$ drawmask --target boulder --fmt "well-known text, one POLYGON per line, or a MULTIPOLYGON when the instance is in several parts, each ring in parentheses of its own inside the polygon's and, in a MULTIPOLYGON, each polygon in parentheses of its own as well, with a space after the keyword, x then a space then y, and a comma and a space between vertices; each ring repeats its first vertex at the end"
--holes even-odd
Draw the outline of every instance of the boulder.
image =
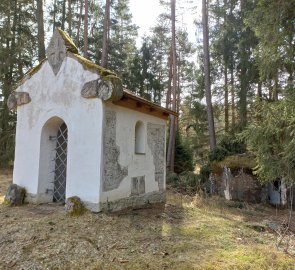
POLYGON ((67 199, 65 205, 65 209, 68 215, 73 216, 78 216, 82 215, 85 209, 83 204, 81 200, 78 196, 74 196, 67 199))
POLYGON ((11 184, 8 188, 6 193, 4 202, 9 205, 14 206, 23 205, 26 193, 26 192, 25 188, 22 187, 15 184, 11 184))

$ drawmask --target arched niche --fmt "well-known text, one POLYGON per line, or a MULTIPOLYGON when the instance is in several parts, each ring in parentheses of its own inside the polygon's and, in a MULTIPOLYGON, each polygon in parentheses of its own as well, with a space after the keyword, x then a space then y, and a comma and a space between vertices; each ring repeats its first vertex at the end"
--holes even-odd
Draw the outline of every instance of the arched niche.
POLYGON ((39 167, 38 194, 42 195, 42 201, 47 202, 57 201, 60 202, 64 202, 65 199, 66 183, 67 155, 67 140, 68 136, 67 131, 67 126, 63 120, 59 117, 55 116, 46 121, 42 128, 41 135, 39 167))
POLYGON ((135 127, 135 154, 145 154, 145 142, 146 138, 145 133, 145 127, 143 122, 141 121, 137 121, 135 127))

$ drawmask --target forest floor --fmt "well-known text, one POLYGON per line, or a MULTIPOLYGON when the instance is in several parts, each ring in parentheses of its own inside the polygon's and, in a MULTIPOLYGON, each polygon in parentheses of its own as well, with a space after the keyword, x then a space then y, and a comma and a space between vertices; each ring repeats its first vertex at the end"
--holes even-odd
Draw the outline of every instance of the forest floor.
MULTIPOLYGON (((11 181, 11 173, 1 171, 0 176, 0 269, 141 269, 214 269, 218 270, 237 269, 295 269, 295 235, 289 231, 278 246, 282 225, 288 214, 287 210, 278 210, 269 206, 258 204, 248 204, 237 202, 230 202, 218 197, 205 198, 200 196, 191 197, 182 195, 171 190, 167 190, 167 203, 163 205, 156 205, 141 209, 108 214, 102 213, 96 214, 88 212, 79 217, 71 217, 66 215, 63 206, 54 204, 32 205, 28 204, 20 207, 10 207, 2 203, 6 189, 11 181)), ((293 219, 293 233, 295 228, 293 219)))

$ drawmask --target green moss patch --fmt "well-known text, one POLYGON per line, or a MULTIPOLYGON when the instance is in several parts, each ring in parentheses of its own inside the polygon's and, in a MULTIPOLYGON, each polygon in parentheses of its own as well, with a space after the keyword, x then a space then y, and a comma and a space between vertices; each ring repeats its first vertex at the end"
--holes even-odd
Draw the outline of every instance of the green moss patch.
POLYGON ((68 198, 66 202, 66 210, 68 215, 73 216, 80 216, 85 212, 85 208, 79 197, 75 196, 68 198))
POLYGON ((78 54, 71 54, 71 57, 72 55, 74 59, 78 60, 78 62, 82 64, 86 69, 97 71, 101 76, 105 78, 106 77, 111 75, 116 78, 118 78, 116 74, 113 72, 100 66, 85 58, 78 54))
POLYGON ((247 172, 251 174, 253 169, 256 165, 255 158, 254 156, 244 155, 230 155, 232 156, 227 156, 224 160, 220 161, 214 161, 210 163, 210 167, 213 172, 217 174, 222 174, 224 166, 230 168, 232 172, 242 169, 242 168, 247 172))
POLYGON ((71 38, 70 37, 67 33, 60 28, 57 28, 58 31, 63 39, 64 40, 67 51, 71 52, 75 54, 78 54, 78 49, 71 38))

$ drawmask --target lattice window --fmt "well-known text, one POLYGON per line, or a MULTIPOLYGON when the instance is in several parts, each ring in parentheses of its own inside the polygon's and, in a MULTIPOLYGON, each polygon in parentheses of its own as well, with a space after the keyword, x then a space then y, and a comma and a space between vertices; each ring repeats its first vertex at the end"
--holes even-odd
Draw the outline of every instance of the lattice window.
POLYGON ((66 181, 67 159, 67 150, 68 132, 67 127, 65 123, 63 123, 59 128, 56 139, 56 145, 55 152, 56 150, 55 159, 54 181, 54 186, 53 201, 58 202, 65 202, 66 181))

